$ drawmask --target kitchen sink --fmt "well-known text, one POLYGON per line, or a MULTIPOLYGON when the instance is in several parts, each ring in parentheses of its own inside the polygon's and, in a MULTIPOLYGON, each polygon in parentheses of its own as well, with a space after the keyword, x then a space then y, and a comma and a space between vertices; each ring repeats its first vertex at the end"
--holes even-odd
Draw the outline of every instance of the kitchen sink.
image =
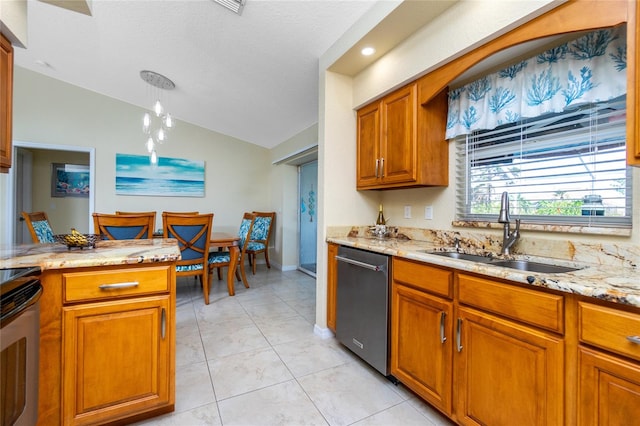
POLYGON ((494 266, 499 266, 514 269, 525 271, 543 273, 561 273, 575 271, 581 268, 554 265, 524 260, 501 260, 499 261, 493 261, 490 263, 494 266))
POLYGON ((438 251, 420 250, 421 252, 434 255, 456 259, 476 262, 523 271, 541 273, 562 273, 575 271, 582 268, 580 268, 556 265, 526 260, 506 260, 496 259, 489 256, 478 255, 455 252, 446 252, 438 251))
POLYGON ((446 257, 463 260, 475 261, 476 262, 487 263, 491 262, 491 258, 486 256, 469 254, 454 252, 442 252, 426 251, 422 251, 429 254, 431 254, 446 257))

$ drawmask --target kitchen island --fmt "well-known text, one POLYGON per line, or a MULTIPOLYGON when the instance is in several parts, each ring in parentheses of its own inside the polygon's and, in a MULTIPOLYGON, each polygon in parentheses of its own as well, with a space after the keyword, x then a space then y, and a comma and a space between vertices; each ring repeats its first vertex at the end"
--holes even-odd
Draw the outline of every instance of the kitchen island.
POLYGON ((175 264, 181 255, 176 241, 168 239, 145 240, 99 241, 95 248, 71 249, 59 244, 40 244, 0 247, 0 268, 39 266, 42 271, 40 278, 44 290, 41 298, 38 425, 125 423, 174 410, 175 396, 175 264))

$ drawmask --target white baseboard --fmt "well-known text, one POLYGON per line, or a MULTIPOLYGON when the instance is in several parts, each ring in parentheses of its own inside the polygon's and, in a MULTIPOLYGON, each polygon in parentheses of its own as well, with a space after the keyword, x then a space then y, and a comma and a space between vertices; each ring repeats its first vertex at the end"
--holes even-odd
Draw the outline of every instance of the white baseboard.
POLYGON ((321 327, 316 324, 314 326, 314 334, 322 338, 322 339, 326 339, 334 337, 334 333, 328 328, 324 327, 321 327))

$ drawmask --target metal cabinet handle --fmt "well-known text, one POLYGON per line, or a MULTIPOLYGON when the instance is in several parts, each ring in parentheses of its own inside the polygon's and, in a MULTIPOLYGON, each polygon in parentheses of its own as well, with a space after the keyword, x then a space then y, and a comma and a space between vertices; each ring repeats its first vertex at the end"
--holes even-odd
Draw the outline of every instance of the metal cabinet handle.
POLYGON ((636 335, 632 336, 627 336, 627 340, 628 340, 633 343, 638 344, 640 344, 640 336, 636 335))
POLYGON ((447 339, 445 335, 445 328, 446 312, 442 311, 440 317, 440 335, 441 343, 444 343, 447 339))
POLYGON ((375 170, 375 176, 376 178, 380 177, 378 176, 379 172, 378 173, 379 167, 379 159, 376 159, 375 170))
POLYGON ((380 161, 380 177, 383 178, 384 176, 384 158, 381 158, 380 161))
POLYGON ((165 338, 166 332, 166 309, 164 308, 162 308, 161 315, 161 337, 164 341, 165 338))
POLYGON ((371 270, 377 272, 384 272, 385 268, 384 265, 374 265, 348 258, 336 254, 335 259, 338 261, 344 262, 355 266, 360 267, 371 270))
POLYGON ((130 288, 139 286, 139 282, 122 282, 124 283, 104 284, 98 286, 102 290, 113 290, 117 289, 130 288))
POLYGON ((463 319, 459 318, 457 320, 457 328, 456 337, 457 351, 460 352, 462 351, 463 347, 461 344, 461 332, 462 320, 463 319))

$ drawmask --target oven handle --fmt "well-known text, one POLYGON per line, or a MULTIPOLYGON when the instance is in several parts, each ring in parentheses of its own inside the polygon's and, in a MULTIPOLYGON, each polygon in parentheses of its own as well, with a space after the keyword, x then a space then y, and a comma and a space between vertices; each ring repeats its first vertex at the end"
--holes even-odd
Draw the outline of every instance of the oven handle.
POLYGON ((38 290, 28 299, 21 304, 15 307, 8 312, 0 318, 0 322, 3 327, 8 324, 16 318, 23 312, 36 303, 37 303, 41 296, 43 291, 42 285, 38 281, 38 290))
POLYGON ((363 262, 348 258, 341 256, 337 255, 335 256, 336 260, 340 261, 360 267, 368 269, 377 272, 384 272, 384 266, 373 265, 363 262))

